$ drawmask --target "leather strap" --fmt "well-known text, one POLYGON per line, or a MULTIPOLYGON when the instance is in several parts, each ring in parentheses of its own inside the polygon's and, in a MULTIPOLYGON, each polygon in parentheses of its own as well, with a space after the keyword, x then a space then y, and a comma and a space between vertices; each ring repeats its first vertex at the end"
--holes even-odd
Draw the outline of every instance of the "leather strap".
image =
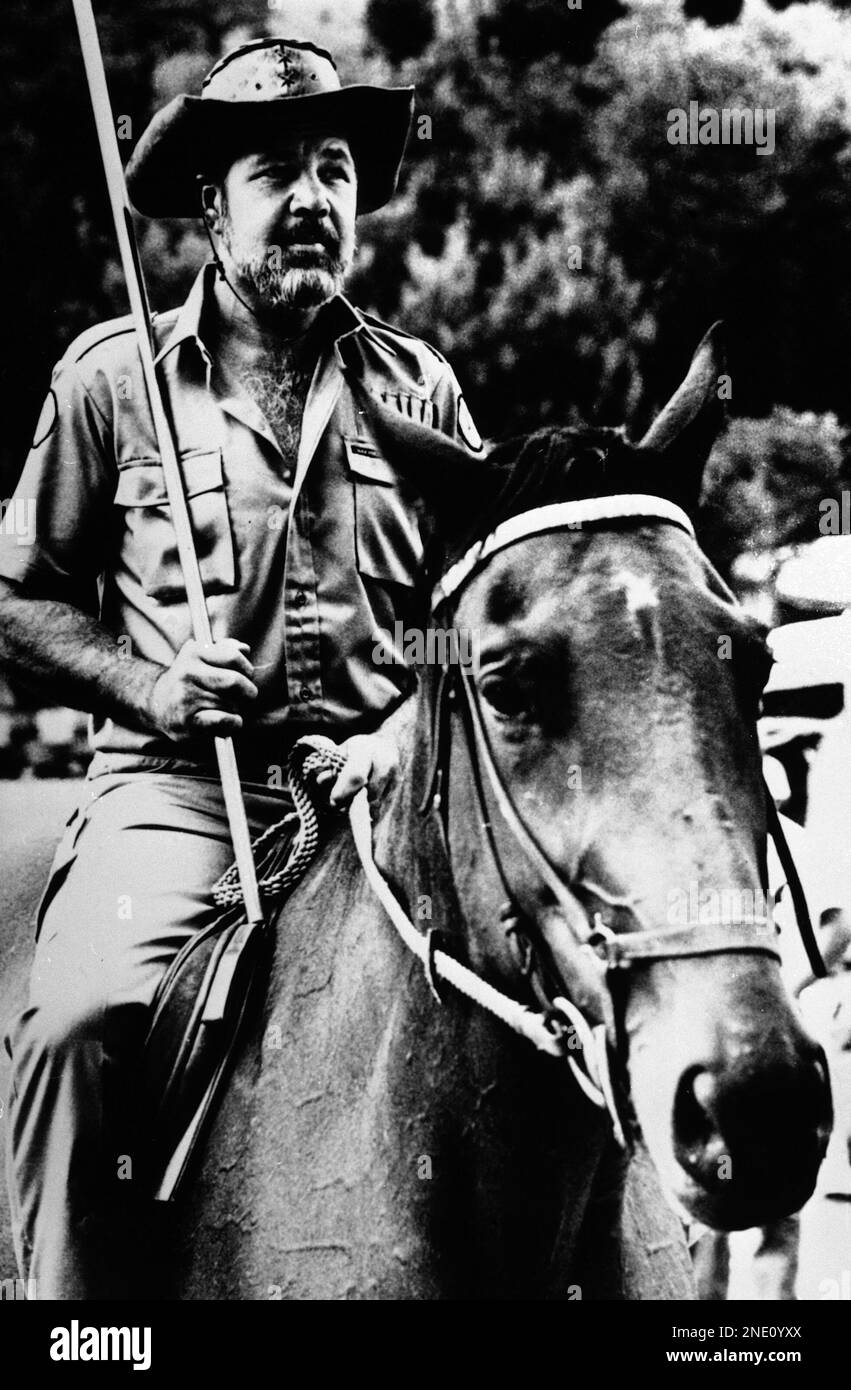
POLYGON ((708 924, 703 923, 667 930, 614 934, 596 947, 604 956, 610 968, 616 969, 636 961, 655 961, 736 952, 761 952, 778 960, 782 959, 775 938, 769 936, 770 924, 763 925, 742 920, 726 922, 720 918, 708 924))
POLYGON ((764 783, 768 827, 790 890, 799 932, 813 973, 818 978, 825 978, 829 973, 821 955, 814 931, 804 890, 775 804, 768 787, 764 783))

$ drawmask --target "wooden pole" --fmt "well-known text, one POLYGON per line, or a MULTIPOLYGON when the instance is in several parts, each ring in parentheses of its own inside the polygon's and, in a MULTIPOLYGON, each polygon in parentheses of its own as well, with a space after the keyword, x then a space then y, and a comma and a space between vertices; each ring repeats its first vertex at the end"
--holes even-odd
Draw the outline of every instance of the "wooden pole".
MULTIPOLYGON (((194 635, 199 644, 209 647, 213 640, 204 594, 181 470, 156 371, 151 318, 116 133, 97 30, 90 0, 72 0, 73 4, 118 244, 137 336, 138 348, 162 464, 194 635)), ((252 924, 264 921, 234 748, 231 738, 215 737, 215 747, 227 815, 247 918, 252 924)))

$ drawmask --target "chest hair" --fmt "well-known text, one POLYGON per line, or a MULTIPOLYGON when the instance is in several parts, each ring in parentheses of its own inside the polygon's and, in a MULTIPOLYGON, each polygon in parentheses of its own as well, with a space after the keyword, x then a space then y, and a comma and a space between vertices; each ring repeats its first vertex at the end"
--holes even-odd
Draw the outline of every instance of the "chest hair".
POLYGON ((315 361, 314 355, 288 347, 284 347, 241 369, 239 374, 241 385, 255 401, 264 415, 277 441, 285 461, 291 466, 295 465, 300 441, 303 415, 315 361))
POLYGON ((224 392, 249 395, 259 407, 274 435, 286 465, 295 468, 301 435, 303 413, 318 352, 316 343, 300 340, 294 343, 284 343, 258 353, 247 354, 235 344, 227 342, 220 344, 216 369, 220 387, 224 392))

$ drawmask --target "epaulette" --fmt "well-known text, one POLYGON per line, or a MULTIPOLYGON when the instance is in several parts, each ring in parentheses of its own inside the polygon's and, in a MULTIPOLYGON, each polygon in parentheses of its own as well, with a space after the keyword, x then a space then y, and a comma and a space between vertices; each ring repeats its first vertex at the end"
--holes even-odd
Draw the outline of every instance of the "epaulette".
MULTIPOLYGON (((129 314, 96 324, 85 330, 72 341, 64 355, 66 360, 78 364, 93 350, 114 339, 125 335, 135 333, 135 326, 133 316, 129 314)), ((160 314, 154 314, 152 318, 156 339, 161 339, 163 329, 168 330, 172 327, 179 311, 174 309, 160 314)))
POLYGON ((75 364, 80 362, 89 352, 114 338, 133 332, 133 320, 131 315, 125 315, 93 326, 85 330, 72 341, 65 353, 65 358, 75 364))
POLYGON ((429 351, 441 364, 448 365, 447 360, 441 353, 428 342, 417 336, 388 323, 365 311, 358 309, 361 318, 369 325, 377 328, 390 335, 413 342, 429 351))

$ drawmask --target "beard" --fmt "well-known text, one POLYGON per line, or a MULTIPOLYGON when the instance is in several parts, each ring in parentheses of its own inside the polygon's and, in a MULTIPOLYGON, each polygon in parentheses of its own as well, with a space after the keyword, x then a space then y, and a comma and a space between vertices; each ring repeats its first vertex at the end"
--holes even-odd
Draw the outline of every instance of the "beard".
POLYGON ((222 242, 228 253, 236 278, 266 312, 274 315, 320 307, 342 290, 346 275, 352 263, 354 248, 346 255, 335 235, 324 227, 303 227, 258 251, 255 246, 245 245, 235 233, 230 217, 226 212, 221 230, 222 242), (321 243, 320 247, 306 244, 311 242, 321 243))

